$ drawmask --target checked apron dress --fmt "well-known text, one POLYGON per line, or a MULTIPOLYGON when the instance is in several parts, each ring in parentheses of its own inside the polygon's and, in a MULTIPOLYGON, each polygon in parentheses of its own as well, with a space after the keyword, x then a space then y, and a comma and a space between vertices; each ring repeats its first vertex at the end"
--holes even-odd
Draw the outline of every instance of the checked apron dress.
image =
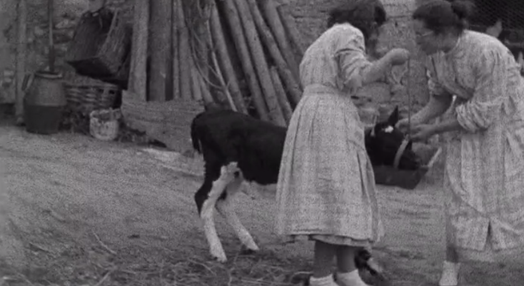
POLYGON ((360 86, 360 76, 362 69, 371 64, 366 58, 363 35, 359 30, 348 24, 337 24, 329 29, 307 49, 300 66, 300 76, 304 89, 303 97, 294 111, 287 133, 277 186, 277 215, 276 230, 286 243, 301 239, 314 239, 333 244, 361 247, 369 247, 380 239, 383 234, 376 194, 373 170, 364 145, 364 126, 360 120, 357 108, 352 101, 351 96, 360 86))
POLYGON ((438 53, 428 58, 427 64, 430 76, 429 87, 433 96, 454 95, 458 98, 450 116, 455 116, 465 131, 446 133, 446 158, 444 183, 447 239, 457 248, 461 259, 466 260, 492 261, 499 255, 503 256, 524 246, 524 80, 520 75, 520 68, 507 48, 495 38, 487 35, 467 30, 460 39, 455 48, 446 54, 438 53))

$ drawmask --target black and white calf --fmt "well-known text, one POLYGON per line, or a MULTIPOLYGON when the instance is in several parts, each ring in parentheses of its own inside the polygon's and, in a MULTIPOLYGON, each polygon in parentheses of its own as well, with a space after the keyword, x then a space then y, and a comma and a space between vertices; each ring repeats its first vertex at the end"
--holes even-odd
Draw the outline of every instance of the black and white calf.
POLYGON ((194 149, 203 155, 205 174, 204 182, 195 195, 195 199, 199 214, 203 221, 205 234, 210 247, 211 255, 219 261, 224 263, 227 259, 215 229, 214 220, 214 211, 215 207, 225 218, 234 230, 242 243, 248 250, 257 251, 258 248, 250 234, 240 221, 232 206, 232 198, 239 190, 243 181, 252 182, 262 185, 268 185, 275 184, 277 180, 286 132, 286 128, 274 125, 237 112, 226 110, 207 111, 195 116, 191 126, 191 138, 194 149))
POLYGON ((412 151, 412 142, 405 140, 405 134, 395 128, 396 125, 400 118, 398 108, 397 106, 386 121, 376 123, 373 129, 367 131, 365 135, 365 144, 368 155, 373 166, 378 166, 382 165, 387 166, 398 166, 399 169, 404 170, 417 170, 422 166, 419 157, 412 151))
MULTIPOLYGON (((205 163, 205 176, 203 184, 195 195, 195 199, 199 214, 203 221, 207 240, 209 244, 211 255, 222 263, 227 259, 214 225, 214 209, 224 216, 226 220, 233 229, 243 245, 254 252, 259 249, 250 234, 240 221, 232 206, 232 198, 240 189, 243 182, 254 183, 261 185, 269 185, 276 184, 279 172, 280 164, 287 129, 237 112, 226 110, 204 111, 195 117, 191 125, 191 138, 194 149, 202 155, 205 163)), ((398 109, 396 109, 387 121, 378 124, 370 131, 366 132, 366 145, 368 153, 372 154, 372 164, 392 164, 396 154, 404 139, 403 134, 394 127, 398 119, 398 109)), ((400 165, 404 168, 416 168, 416 158, 409 145, 400 157, 400 165)), ((361 256, 367 262, 370 253, 363 252, 361 256)))

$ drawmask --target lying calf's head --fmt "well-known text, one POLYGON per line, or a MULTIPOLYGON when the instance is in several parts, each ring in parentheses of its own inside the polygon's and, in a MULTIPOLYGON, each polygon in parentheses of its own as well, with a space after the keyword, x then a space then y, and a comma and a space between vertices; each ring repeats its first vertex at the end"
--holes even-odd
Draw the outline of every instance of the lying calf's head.
MULTIPOLYGON (((397 152, 401 146, 405 138, 405 134, 396 128, 395 126, 399 120, 399 113, 397 106, 386 121, 377 123, 372 129, 366 133, 365 141, 367 152, 373 166, 381 166, 379 165, 393 166, 397 152)), ((398 168, 405 170, 417 170, 420 166, 420 161, 418 156, 412 151, 412 142, 410 141, 404 151, 400 158, 398 168)))

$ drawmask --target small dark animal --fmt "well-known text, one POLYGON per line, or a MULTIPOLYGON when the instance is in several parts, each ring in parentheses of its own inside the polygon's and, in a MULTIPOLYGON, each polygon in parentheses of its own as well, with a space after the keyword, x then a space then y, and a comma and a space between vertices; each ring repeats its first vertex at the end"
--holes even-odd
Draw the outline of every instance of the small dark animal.
MULTIPOLYGON (((242 224, 233 208, 232 201, 233 196, 238 193, 243 182, 254 183, 260 185, 274 185, 277 181, 286 133, 286 129, 241 113, 228 110, 211 110, 198 114, 193 120, 191 126, 191 138, 194 149, 203 156, 205 164, 205 171, 204 182, 194 196, 198 211, 204 225, 205 235, 210 247, 210 254, 220 262, 225 262, 227 258, 217 234, 214 222, 214 208, 223 215, 236 234, 243 245, 250 251, 258 251, 259 249, 249 232, 242 224)), ((395 110, 387 122, 377 124, 373 130, 366 133, 366 141, 367 151, 373 154, 375 164, 392 164, 392 160, 404 139, 403 133, 393 127, 398 119, 398 110, 395 110)), ((361 268, 367 268, 372 274, 379 271, 366 262, 371 261, 369 252, 363 250, 356 259, 357 265, 361 268)), ((411 159, 402 158, 401 166, 411 166, 411 159)), ((403 158, 408 153, 404 151, 403 158)))
MULTIPOLYGON (((373 129, 367 131, 365 135, 365 144, 368 155, 373 166, 394 166, 394 161, 400 146, 405 138, 405 135, 395 127, 400 118, 399 115, 398 107, 396 107, 387 120, 376 124, 373 129)), ((422 166, 418 156, 412 151, 412 142, 410 141, 407 145, 399 161, 398 168, 404 170, 417 170, 422 166)))

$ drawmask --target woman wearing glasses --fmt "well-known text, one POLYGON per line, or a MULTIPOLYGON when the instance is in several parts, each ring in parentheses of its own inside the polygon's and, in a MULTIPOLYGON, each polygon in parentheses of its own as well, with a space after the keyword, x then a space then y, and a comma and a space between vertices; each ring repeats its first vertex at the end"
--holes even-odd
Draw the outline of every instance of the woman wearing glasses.
MULTIPOLYGON (((445 195, 447 252, 440 281, 441 286, 458 285, 459 262, 471 260, 493 261, 497 254, 506 254, 524 245, 524 81, 520 74, 519 66, 510 51, 497 39, 488 35, 467 30, 467 19, 472 8, 469 2, 433 0, 418 7, 413 15, 413 26, 419 47, 427 56, 427 66, 430 73, 429 88, 432 96, 428 104, 411 119, 413 140, 424 140, 436 134, 446 133, 447 140, 444 187, 445 195), (453 94, 456 98, 452 117, 435 124, 426 124, 432 119, 443 114, 451 106, 453 94)), ((407 127, 407 119, 397 123, 401 129, 407 127)))

